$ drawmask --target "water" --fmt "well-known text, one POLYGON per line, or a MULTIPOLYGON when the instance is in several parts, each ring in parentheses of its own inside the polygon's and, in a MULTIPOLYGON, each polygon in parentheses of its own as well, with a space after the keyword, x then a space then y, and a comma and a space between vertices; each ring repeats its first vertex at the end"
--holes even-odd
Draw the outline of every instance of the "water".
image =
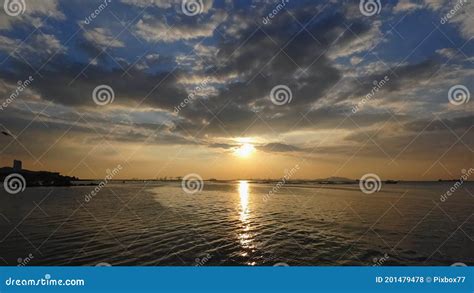
POLYGON ((274 195, 268 196, 273 184, 254 184, 243 181, 228 183, 206 183, 202 193, 192 195, 184 193, 179 183, 153 184, 109 184, 98 195, 86 197, 95 187, 47 188, 28 188, 20 195, 12 196, 0 190, 0 264, 5 265, 95 265, 99 264, 161 266, 174 265, 273 265, 277 264, 300 265, 450 265, 454 263, 474 264, 474 248, 473 183, 466 183, 444 202, 439 199, 454 183, 404 183, 383 186, 380 192, 370 195, 363 194, 356 185, 319 186, 284 186, 274 195))

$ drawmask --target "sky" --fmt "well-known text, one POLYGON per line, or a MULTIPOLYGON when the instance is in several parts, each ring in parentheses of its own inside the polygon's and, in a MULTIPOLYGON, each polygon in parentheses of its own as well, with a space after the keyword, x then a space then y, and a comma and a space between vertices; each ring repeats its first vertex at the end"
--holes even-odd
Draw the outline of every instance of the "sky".
POLYGON ((422 0, 379 1, 375 0, 350 1, 180 0, 58 0, 26 1, 1 0, 0 16, 0 127, 12 136, 0 136, 0 166, 10 166, 13 159, 21 159, 25 169, 55 171, 84 178, 100 178, 119 165, 123 167, 116 178, 154 178, 184 176, 191 173, 216 179, 280 178, 289 173, 295 179, 338 177, 359 178, 371 172, 384 179, 415 180, 435 180, 439 178, 458 178, 473 165, 473 102, 469 100, 474 87, 474 5, 472 1, 422 0))

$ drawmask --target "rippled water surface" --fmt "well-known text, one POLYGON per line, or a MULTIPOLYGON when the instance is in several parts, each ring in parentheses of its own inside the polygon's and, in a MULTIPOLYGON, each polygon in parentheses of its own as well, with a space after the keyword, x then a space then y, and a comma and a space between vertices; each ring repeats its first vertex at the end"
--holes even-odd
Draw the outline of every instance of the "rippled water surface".
POLYGON ((178 183, 156 184, 110 184, 97 195, 85 198, 94 187, 50 188, 29 188, 20 195, 12 196, 0 190, 0 261, 5 265, 94 265, 101 263, 117 265, 271 265, 282 263, 293 265, 449 265, 460 262, 467 264, 474 264, 474 184, 466 183, 444 202, 439 199, 454 183, 402 183, 395 185, 384 185, 378 194, 364 195, 356 185, 316 186, 285 186, 272 196, 267 195, 274 185, 255 184, 242 181, 229 183, 206 183, 202 193, 191 195, 185 194, 178 183))

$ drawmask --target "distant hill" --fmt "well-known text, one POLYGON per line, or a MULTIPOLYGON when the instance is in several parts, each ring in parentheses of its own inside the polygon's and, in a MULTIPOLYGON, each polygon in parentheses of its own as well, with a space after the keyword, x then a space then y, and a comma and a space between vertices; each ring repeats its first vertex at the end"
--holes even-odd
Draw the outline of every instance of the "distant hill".
POLYGON ((335 182, 351 182, 351 183, 356 181, 356 180, 343 177, 328 177, 330 178, 321 179, 317 179, 314 181, 318 181, 335 182))

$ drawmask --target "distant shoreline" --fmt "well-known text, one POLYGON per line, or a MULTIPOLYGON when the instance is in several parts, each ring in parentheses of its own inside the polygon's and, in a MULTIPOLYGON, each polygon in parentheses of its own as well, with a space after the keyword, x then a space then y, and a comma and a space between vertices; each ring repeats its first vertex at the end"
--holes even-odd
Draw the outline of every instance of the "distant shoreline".
MULTIPOLYGON (((293 180, 289 181, 285 181, 285 185, 301 185, 305 184, 320 185, 348 185, 359 184, 359 180, 347 181, 330 181, 308 180, 293 180)), ((208 180, 203 180, 203 182, 214 183, 236 183, 242 181, 247 181, 248 183, 259 184, 269 184, 281 182, 281 179, 269 180, 247 179, 214 180, 216 179, 208 180)), ((137 182, 175 183, 181 183, 183 180, 168 180, 146 179, 113 179, 108 182, 118 183, 137 182)), ((445 183, 456 182, 460 179, 455 180, 453 179, 451 180, 398 180, 393 183, 387 183, 388 179, 381 182, 387 184, 414 183, 445 183)), ((99 182, 104 180, 102 179, 81 179, 77 180, 74 180, 74 182, 99 182)), ((465 181, 463 182, 474 182, 474 181, 465 181)))

